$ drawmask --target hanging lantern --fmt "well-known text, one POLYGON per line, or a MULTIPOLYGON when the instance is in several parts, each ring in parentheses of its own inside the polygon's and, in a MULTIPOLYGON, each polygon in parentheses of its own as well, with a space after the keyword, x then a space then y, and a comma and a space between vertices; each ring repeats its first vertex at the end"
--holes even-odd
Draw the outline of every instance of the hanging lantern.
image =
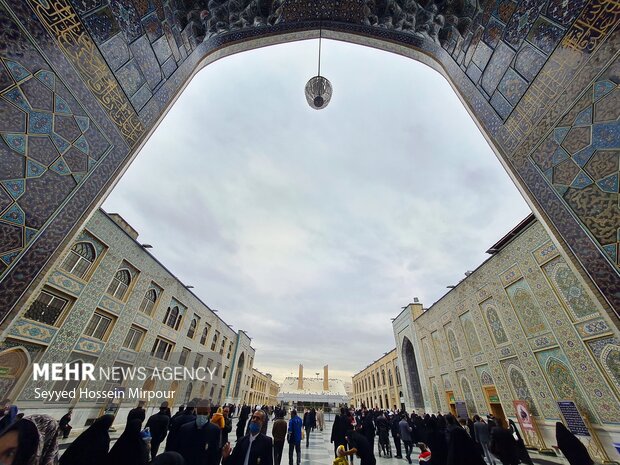
POLYGON ((313 109, 318 110, 325 108, 329 103, 331 99, 333 90, 330 81, 321 75, 311 78, 306 85, 305 90, 306 99, 308 103, 313 109))
POLYGON ((322 25, 321 23, 319 28, 318 67, 317 75, 311 78, 306 85, 305 90, 306 99, 311 108, 318 110, 325 108, 329 103, 331 99, 333 90, 330 81, 321 75, 321 52, 322 30, 322 25))

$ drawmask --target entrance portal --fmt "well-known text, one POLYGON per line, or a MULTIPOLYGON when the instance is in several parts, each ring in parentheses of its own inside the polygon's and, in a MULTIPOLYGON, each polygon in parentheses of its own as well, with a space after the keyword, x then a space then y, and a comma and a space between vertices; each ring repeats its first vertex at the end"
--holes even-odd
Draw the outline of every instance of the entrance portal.
POLYGON ((424 404, 422 392, 422 388, 419 376, 418 368, 412 343, 406 336, 403 341, 402 353, 403 359, 403 364, 405 368, 405 373, 407 381, 406 385, 409 387, 409 392, 410 398, 415 408, 424 408, 424 404))
POLYGON ((528 2, 510 3, 511 8, 496 8, 496 2, 409 1, 405 4, 356 0, 216 1, 155 0, 151 2, 81 2, 69 0, 0 0, 0 112, 0 189, 0 317, 12 319, 27 297, 28 288, 102 201, 196 71, 223 56, 268 45, 316 37, 321 27, 323 36, 391 51, 429 64, 448 79, 534 211, 575 266, 589 282, 592 289, 614 311, 620 313, 618 151, 620 147, 617 57, 620 4, 614 0, 528 2))

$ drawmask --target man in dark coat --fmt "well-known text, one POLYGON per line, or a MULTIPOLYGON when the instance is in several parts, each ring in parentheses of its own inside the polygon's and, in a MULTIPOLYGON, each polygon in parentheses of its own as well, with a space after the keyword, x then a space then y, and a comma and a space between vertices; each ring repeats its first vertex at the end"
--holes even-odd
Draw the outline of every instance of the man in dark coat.
POLYGON ((159 445, 165 440, 168 430, 170 419, 168 415, 168 406, 166 402, 160 406, 159 411, 150 417, 149 418, 146 424, 151 433, 151 457, 153 460, 158 453, 159 445))
POLYGON ((491 465, 495 465, 495 460, 494 456, 490 453, 489 449, 490 437, 490 431, 489 426, 477 415, 474 417, 475 421, 473 428, 476 442, 479 443, 487 460, 491 465))
POLYGON ((170 423, 168 439, 167 439, 165 451, 177 451, 178 443, 179 432, 182 426, 187 423, 194 421, 196 417, 195 418, 194 412, 195 406, 193 403, 189 403, 185 409, 183 414, 178 416, 172 419, 170 423))
POLYGON ((337 450, 338 446, 342 445, 346 447, 346 441, 345 437, 348 426, 348 422, 347 422, 345 409, 344 407, 340 409, 340 414, 336 416, 333 423, 330 442, 334 444, 334 454, 337 458, 337 450))
POLYGON ((400 423, 400 419, 399 415, 393 415, 390 420, 390 427, 392 435, 395 445, 396 453, 395 458, 402 459, 402 453, 400 432, 400 428, 399 423, 400 423))
POLYGON ((183 456, 186 465, 215 465, 219 464, 220 458, 219 439, 220 441, 220 429, 214 424, 209 421, 211 406, 199 404, 197 408, 195 420, 184 424, 180 428, 177 441, 178 445, 176 451, 183 456))
POLYGON ((262 410, 257 410, 251 416, 249 429, 250 433, 239 440, 233 450, 228 442, 222 451, 222 465, 273 465, 273 444, 271 438, 260 432, 263 425, 266 419, 266 413, 262 410))
POLYGON ((144 407, 145 403, 144 401, 139 401, 138 405, 137 407, 130 410, 128 414, 126 422, 128 426, 131 421, 136 420, 140 420, 140 424, 144 423, 146 413, 143 407, 144 407))

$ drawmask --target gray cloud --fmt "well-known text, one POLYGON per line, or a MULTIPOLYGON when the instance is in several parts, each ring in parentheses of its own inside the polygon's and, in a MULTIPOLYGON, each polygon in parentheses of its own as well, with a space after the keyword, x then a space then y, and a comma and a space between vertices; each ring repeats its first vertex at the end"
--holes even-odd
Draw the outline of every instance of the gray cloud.
POLYGON ((316 71, 316 41, 281 45, 229 57, 211 65, 194 78, 103 206, 105 210, 120 212, 141 234, 141 241, 154 244, 153 253, 235 328, 248 330, 257 351, 256 366, 282 380, 303 362, 311 374, 328 362, 333 373, 348 377, 394 347, 390 319, 417 295, 428 306, 486 257, 484 252, 530 211, 448 83, 428 67, 401 57, 357 46, 332 41, 324 42, 322 70, 335 87, 331 106, 317 113, 306 105, 302 87, 316 71))

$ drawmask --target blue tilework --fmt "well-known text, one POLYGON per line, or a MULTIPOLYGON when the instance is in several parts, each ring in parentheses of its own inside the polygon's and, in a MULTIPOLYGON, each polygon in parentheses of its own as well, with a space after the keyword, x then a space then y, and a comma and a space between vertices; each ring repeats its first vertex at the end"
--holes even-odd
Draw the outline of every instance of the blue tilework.
POLYGON ((590 159, 596 150, 594 146, 591 145, 587 147, 576 153, 572 156, 573 160, 580 166, 583 167, 590 159))
POLYGON ((31 74, 27 69, 20 64, 16 62, 7 60, 5 63, 11 74, 16 81, 19 81, 26 78, 30 76, 31 74))
POLYGON ((590 106, 580 112, 575 119, 574 124, 576 126, 588 126, 592 124, 592 115, 593 111, 591 106, 590 106))
POLYGON ((8 222, 19 225, 25 225, 25 215, 23 211, 17 203, 14 203, 1 217, 2 219, 8 222))
POLYGON ((156 57, 146 36, 142 36, 131 44, 130 48, 135 60, 138 64, 151 89, 156 88, 162 79, 161 69, 156 57))
POLYGON ((518 48, 529 32, 532 26, 536 20, 540 12, 548 0, 522 0, 508 22, 504 34, 504 40, 513 47, 518 48))
POLYGON ((605 123, 597 123, 592 126, 592 139, 593 145, 597 148, 620 148, 620 124, 617 120, 613 122, 605 123))
POLYGON ((498 89, 512 106, 516 106, 528 87, 528 83, 511 68, 509 68, 502 79, 498 86, 498 89))
POLYGON ((61 154, 68 150, 70 147, 70 143, 63 138, 59 135, 55 133, 51 133, 50 137, 52 141, 61 154))
POLYGON ((570 129, 569 127, 564 127, 566 128, 556 128, 554 131, 554 140, 559 144, 561 143, 570 129))
POLYGON ((119 78, 119 82, 126 93, 130 97, 137 92, 137 91, 145 82, 145 80, 139 66, 135 60, 132 60, 117 71, 117 75, 119 78))
POLYGON ((596 182, 598 186, 602 191, 612 193, 618 193, 619 189, 619 178, 618 173, 616 173, 600 180, 596 182))
POLYGON ((25 192, 25 179, 17 179, 15 180, 11 180, 3 181, 2 184, 10 195, 16 200, 25 192))
POLYGON ((492 94, 494 92, 507 69, 515 54, 515 52, 507 45, 503 42, 500 42, 493 54, 486 69, 483 74, 481 81, 481 85, 488 94, 492 94))
POLYGON ((593 100, 596 101, 603 97, 616 88, 616 84, 609 80, 600 81, 595 83, 594 87, 593 100))
POLYGON ((54 107, 54 111, 57 113, 67 114, 71 114, 71 110, 69 106, 65 100, 60 96, 56 94, 55 98, 54 107))
POLYGON ((512 106, 509 103, 500 93, 496 91, 493 95, 490 101, 491 105, 493 106, 502 119, 506 119, 509 115, 512 110, 512 106))
POLYGON ((587 2, 589 0, 550 0, 546 10, 546 15, 553 20, 565 26, 571 24, 577 17, 587 2))
POLYGON ((130 59, 130 52, 124 37, 123 34, 118 34, 104 44, 99 47, 102 54, 110 67, 113 71, 117 70, 130 59))
POLYGON ((580 171, 576 177, 571 185, 571 187, 579 189, 585 188, 586 187, 593 183, 592 179, 584 172, 580 171))
POLYGON ((39 177, 43 175, 47 168, 43 165, 33 160, 28 159, 26 163, 26 178, 35 178, 39 177))
POLYGON ((24 155, 26 151, 26 136, 22 134, 2 134, 2 136, 9 147, 13 150, 24 155))
POLYGON ((539 17, 533 26, 527 37, 528 41, 546 54, 550 54, 564 35, 564 29, 552 23, 548 20, 542 17, 539 17))
POLYGON ((55 85, 56 79, 55 75, 51 72, 45 70, 41 70, 37 72, 36 71, 35 76, 51 90, 54 91, 55 89, 55 85))
POLYGON ((120 31, 120 27, 110 7, 106 6, 83 18, 83 22, 93 38, 98 44, 105 42, 120 31))

